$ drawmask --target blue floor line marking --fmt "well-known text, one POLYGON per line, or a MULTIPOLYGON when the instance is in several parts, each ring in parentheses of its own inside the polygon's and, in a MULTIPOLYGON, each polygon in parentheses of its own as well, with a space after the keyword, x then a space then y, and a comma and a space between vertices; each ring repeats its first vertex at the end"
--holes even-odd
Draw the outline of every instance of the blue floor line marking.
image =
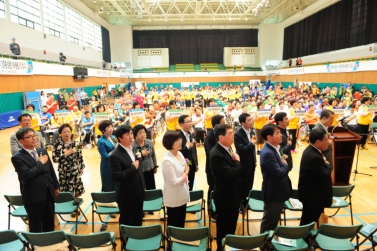
MULTIPOLYGON (((91 208, 93 200, 87 207, 84 211, 83 214, 79 217, 78 222, 79 224, 81 219, 82 221, 82 217, 83 219, 85 214, 86 216, 87 211, 91 208)), ((76 225, 74 225, 71 230, 72 233, 76 227, 76 225)), ((88 224, 89 223, 89 219, 87 223, 84 224, 88 224)), ((101 191, 102 190, 98 191, 101 192, 101 191)), ((83 224, 85 223, 80 223, 83 224)))

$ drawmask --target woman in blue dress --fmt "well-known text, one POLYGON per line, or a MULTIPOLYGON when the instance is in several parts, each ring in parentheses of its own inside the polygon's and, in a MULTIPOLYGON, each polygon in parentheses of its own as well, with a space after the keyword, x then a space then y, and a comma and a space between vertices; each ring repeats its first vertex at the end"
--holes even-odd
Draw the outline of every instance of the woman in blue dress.
POLYGON ((115 184, 111 177, 110 170, 110 164, 109 160, 110 154, 115 148, 117 144, 115 136, 113 136, 113 126, 111 120, 105 120, 100 123, 98 128, 102 132, 102 136, 98 139, 97 148, 101 156, 100 172, 101 176, 102 186, 102 192, 106 192, 115 191, 115 184))

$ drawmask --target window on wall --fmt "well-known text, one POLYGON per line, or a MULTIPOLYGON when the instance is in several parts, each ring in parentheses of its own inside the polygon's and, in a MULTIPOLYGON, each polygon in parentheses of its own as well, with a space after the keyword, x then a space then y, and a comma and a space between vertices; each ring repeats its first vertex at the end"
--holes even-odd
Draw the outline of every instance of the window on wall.
POLYGON ((95 49, 95 35, 94 26, 93 22, 88 19, 84 17, 82 17, 83 31, 83 36, 84 46, 87 47, 94 49, 95 49))
POLYGON ((102 51, 102 36, 101 27, 98 25, 94 25, 95 33, 96 47, 95 49, 99 51, 102 51))
POLYGON ((82 44, 82 36, 81 34, 82 30, 81 19, 81 15, 77 12, 68 7, 65 7, 66 26, 67 34, 67 40, 78 44, 82 44))
POLYGON ((5 7, 4 0, 0 0, 0 18, 5 19, 5 7))
POLYGON ((11 20, 12 21, 36 30, 41 30, 40 5, 39 0, 9 0, 9 1, 11 20))
POLYGON ((62 3, 56 0, 43 0, 43 13, 45 32, 47 34, 49 34, 57 37, 64 38, 65 29, 64 28, 64 20, 63 7, 62 3))

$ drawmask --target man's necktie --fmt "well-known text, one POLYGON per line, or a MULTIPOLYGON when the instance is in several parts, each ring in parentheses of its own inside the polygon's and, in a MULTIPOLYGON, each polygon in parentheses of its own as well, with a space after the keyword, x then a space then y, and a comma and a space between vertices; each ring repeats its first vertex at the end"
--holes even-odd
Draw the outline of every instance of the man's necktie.
POLYGON ((38 162, 38 158, 39 159, 37 154, 35 150, 34 149, 31 153, 32 157, 38 162))

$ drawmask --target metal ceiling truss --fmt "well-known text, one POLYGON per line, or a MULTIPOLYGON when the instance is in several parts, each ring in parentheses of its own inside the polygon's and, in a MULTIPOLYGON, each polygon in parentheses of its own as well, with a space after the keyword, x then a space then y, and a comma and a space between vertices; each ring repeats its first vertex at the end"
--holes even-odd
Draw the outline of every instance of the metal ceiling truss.
POLYGON ((80 0, 93 10, 97 12, 110 23, 116 25, 151 26, 190 25, 257 25, 261 23, 277 23, 282 21, 295 13, 318 0, 93 0, 80 0))

